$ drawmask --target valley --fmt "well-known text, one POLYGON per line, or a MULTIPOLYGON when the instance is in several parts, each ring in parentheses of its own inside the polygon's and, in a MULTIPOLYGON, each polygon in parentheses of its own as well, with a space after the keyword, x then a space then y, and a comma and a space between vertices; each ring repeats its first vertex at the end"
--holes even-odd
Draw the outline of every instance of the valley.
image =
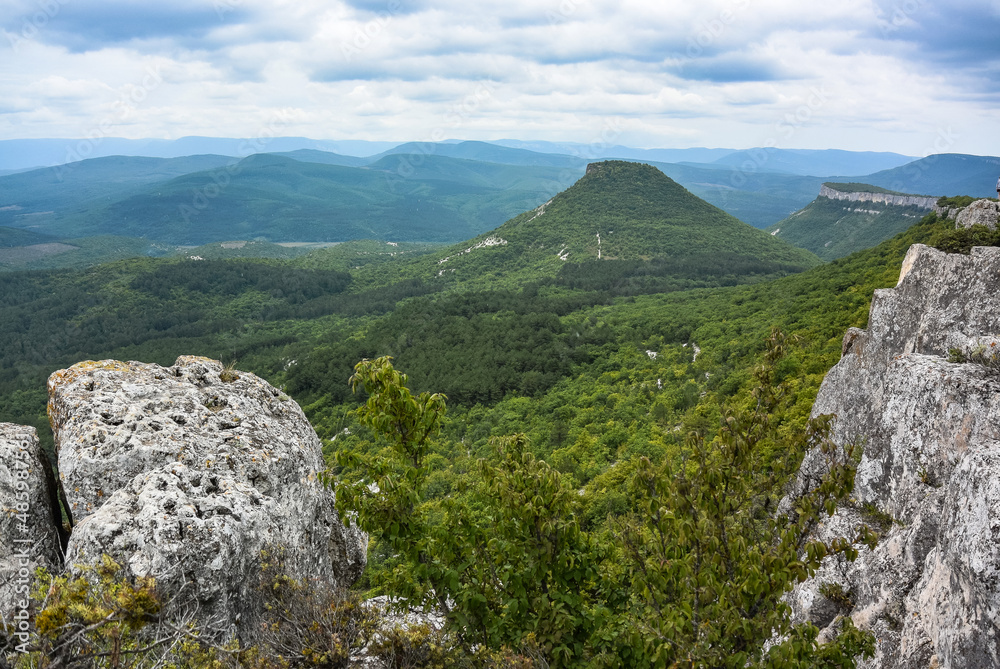
MULTIPOLYGON (((634 634, 636 620, 658 619, 643 598, 645 559, 666 560, 647 539, 665 531, 644 511, 653 499, 687 500, 686 475, 699 486, 723 480, 748 504, 740 532, 760 532, 819 429, 809 416, 822 379, 841 356, 844 331, 866 327, 874 291, 896 286, 904 256, 914 243, 968 252, 971 236, 955 233, 951 200, 888 201, 909 195, 864 182, 760 170, 733 199, 764 216, 809 194, 810 201, 768 230, 746 223, 670 175, 696 175, 709 190, 734 174, 714 167, 605 160, 574 168, 557 155, 468 142, 425 156, 405 146, 362 165, 349 156, 296 150, 229 161, 223 157, 104 159, 0 177, 4 224, 0 231, 0 421, 35 427, 43 450, 55 454, 45 379, 80 360, 140 361, 170 367, 181 356, 204 356, 265 380, 302 407, 319 439, 342 504, 372 533, 365 570, 354 588, 366 596, 405 596, 430 605, 436 588, 448 587, 464 614, 489 626, 475 638, 496 649, 519 638, 539 619, 517 597, 477 609, 490 564, 511 570, 505 582, 523 578, 534 607, 554 605, 532 583, 564 578, 553 589, 578 618, 546 618, 538 644, 557 667, 597 652, 655 667, 634 634), (362 360, 399 370, 388 390, 436 411, 434 436, 401 461, 399 444, 362 410, 378 393, 379 375, 362 360), (537 517, 567 528, 568 543, 536 545, 491 486, 548 501, 537 517), (371 480, 416 510, 385 525, 385 497, 371 497, 371 480), (405 533, 425 537, 439 566, 424 570, 405 533), (186 204, 209 183, 219 188, 203 209, 186 204), (747 421, 747 450, 731 450, 738 421, 747 421), (445 558, 486 546, 459 571, 445 558), (580 571, 551 568, 552 556, 581 562, 580 571), (488 523, 498 523, 498 544, 481 535, 488 523), (717 460, 719 453, 733 454, 732 468, 717 460), (189 223, 177 212, 194 207, 189 223)), ((797 635, 778 603, 786 587, 776 581, 753 616, 723 602, 717 620, 740 623, 755 654, 775 624, 797 635)), ((863 645, 868 637, 847 630, 837 643, 863 645)), ((758 579, 752 560, 740 566, 742 578, 758 579)), ((669 546, 687 546, 685 536, 672 537, 669 546)), ((773 560, 796 558, 778 550, 773 560)))

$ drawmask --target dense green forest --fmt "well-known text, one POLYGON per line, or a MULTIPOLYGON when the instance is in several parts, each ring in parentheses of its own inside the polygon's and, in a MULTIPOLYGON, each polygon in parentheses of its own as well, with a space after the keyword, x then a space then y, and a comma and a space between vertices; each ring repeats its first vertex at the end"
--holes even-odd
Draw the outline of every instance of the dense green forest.
MULTIPOLYGON (((900 236, 873 249, 783 279, 750 285, 661 292, 664 286, 589 274, 582 285, 558 274, 509 289, 462 291, 412 277, 387 286, 374 286, 346 270, 289 268, 284 261, 131 259, 82 271, 46 271, 0 274, 0 337, 0 419, 37 426, 48 443, 44 380, 49 373, 83 359, 122 358, 170 364, 178 354, 200 354, 233 362, 280 385, 305 405, 320 434, 329 440, 351 424, 355 400, 346 382, 357 360, 390 354, 409 375, 416 391, 431 390, 449 395, 451 408, 445 430, 478 452, 490 437, 519 431, 527 433, 538 456, 552 456, 583 485, 625 452, 660 453, 677 446, 687 426, 713 426, 720 402, 746 389, 749 371, 772 325, 802 339, 778 369, 791 382, 793 401, 787 415, 802 423, 824 373, 837 359, 840 338, 848 326, 864 325, 872 290, 895 284, 900 260, 909 244, 938 236, 948 226, 931 216, 900 236)), ((352 272, 376 271, 377 263, 352 272)))

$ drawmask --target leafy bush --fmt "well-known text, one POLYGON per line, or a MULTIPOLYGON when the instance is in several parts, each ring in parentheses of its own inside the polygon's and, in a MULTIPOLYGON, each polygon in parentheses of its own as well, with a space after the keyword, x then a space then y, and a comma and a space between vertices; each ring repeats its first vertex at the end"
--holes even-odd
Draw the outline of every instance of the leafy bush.
POLYGON ((967 255, 971 252, 972 247, 979 246, 1000 246, 1000 229, 991 229, 979 224, 966 228, 947 230, 938 234, 931 240, 930 245, 942 251, 949 253, 959 253, 967 255))
POLYGON ((943 208, 967 207, 977 199, 971 196, 963 195, 962 196, 940 197, 937 202, 937 206, 943 208))
POLYGON ((853 593, 845 589, 841 584, 833 582, 824 582, 820 584, 819 590, 820 594, 836 604, 843 612, 849 612, 854 609, 855 603, 853 593))
MULTIPOLYGON (((261 572, 254 593, 265 614, 241 644, 230 636, 231 621, 201 618, 197 601, 190 591, 161 592, 152 578, 136 579, 107 555, 97 566, 85 568, 78 574, 53 576, 41 570, 33 596, 33 631, 27 652, 12 656, 12 669, 138 669, 166 667, 172 669, 275 669, 348 667, 379 632, 385 633, 381 610, 363 603, 358 597, 320 583, 306 583, 290 578, 285 571, 283 553, 265 551, 261 556, 261 572)), ((392 653, 395 648, 373 648, 369 656, 378 659, 380 652, 392 653)), ((0 666, 7 668, 5 655, 11 651, 0 644, 0 666)))

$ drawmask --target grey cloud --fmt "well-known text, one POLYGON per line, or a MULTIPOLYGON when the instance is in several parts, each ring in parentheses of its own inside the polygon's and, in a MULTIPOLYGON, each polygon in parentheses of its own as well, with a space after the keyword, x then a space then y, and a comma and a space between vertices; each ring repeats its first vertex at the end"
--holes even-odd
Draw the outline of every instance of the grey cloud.
POLYGON ((412 58, 408 59, 388 59, 377 62, 364 62, 366 61, 332 63, 317 67, 309 75, 310 81, 327 83, 333 82, 361 80, 370 81, 392 81, 419 82, 432 78, 466 81, 492 80, 496 78, 495 73, 482 68, 471 67, 458 63, 435 63, 435 67, 428 67, 427 59, 412 58))
POLYGON ((732 53, 709 58, 696 58, 683 61, 673 68, 676 74, 684 79, 700 81, 709 81, 719 83, 776 81, 794 78, 779 65, 773 62, 757 58, 751 58, 732 53))
POLYGON ((951 4, 947 7, 933 6, 925 0, 891 1, 883 0, 879 3, 880 15, 869 36, 885 40, 906 42, 914 47, 912 57, 921 60, 932 60, 950 66, 965 67, 980 67, 991 64, 995 70, 1000 64, 1000 14, 986 2, 968 2, 951 4))
POLYGON ((216 7, 209 3, 173 2, 139 3, 122 0, 100 1, 88 0, 55 1, 35 6, 32 11, 19 15, 6 14, 0 27, 15 34, 22 34, 28 25, 38 28, 31 36, 47 43, 60 45, 73 52, 82 52, 135 41, 162 39, 174 39, 181 43, 196 43, 213 30, 225 25, 245 21, 251 16, 248 11, 235 4, 227 4, 232 0, 219 0, 216 7))

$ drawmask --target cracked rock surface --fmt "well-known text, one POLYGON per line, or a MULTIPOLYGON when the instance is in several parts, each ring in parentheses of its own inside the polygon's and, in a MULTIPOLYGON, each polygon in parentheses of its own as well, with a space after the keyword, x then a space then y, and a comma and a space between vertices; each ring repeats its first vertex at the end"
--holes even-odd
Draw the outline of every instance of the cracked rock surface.
POLYGON ((975 225, 983 225, 991 229, 996 229, 1000 220, 1000 204, 987 199, 981 199, 973 202, 958 213, 956 217, 956 228, 969 228, 975 225))
POLYGON ((252 628, 257 615, 254 592, 262 550, 282 550, 291 577, 347 585, 357 579, 366 561, 367 537, 354 526, 342 526, 334 508, 334 494, 317 479, 324 466, 320 442, 297 403, 255 375, 226 369, 216 360, 183 355, 170 367, 134 362, 88 361, 54 373, 49 380, 49 413, 55 435, 60 475, 76 524, 68 545, 67 565, 94 563, 106 552, 136 576, 152 576, 171 593, 186 591, 195 595, 203 616, 230 622, 243 632, 252 628))
POLYGON ((60 539, 56 523, 58 515, 53 513, 55 492, 52 488, 52 476, 45 477, 46 462, 43 458, 35 428, 0 422, 0 617, 8 621, 13 611, 22 609, 18 604, 25 601, 37 567, 44 567, 57 572, 62 566, 60 539))
MULTIPOLYGON (((852 499, 819 529, 820 539, 853 536, 853 529, 864 522, 882 535, 875 551, 863 548, 853 564, 838 557, 828 557, 815 577, 795 587, 789 598, 796 621, 811 620, 830 635, 843 615, 850 615, 859 627, 875 632, 877 655, 858 667, 922 669, 931 667, 972 668, 1000 666, 1000 369, 981 362, 1000 351, 1000 248, 974 248, 970 256, 943 253, 917 244, 907 253, 897 288, 875 291, 867 330, 852 329, 845 335, 842 360, 825 377, 812 414, 837 414, 833 438, 839 444, 854 442, 864 447, 852 499), (834 602, 820 591, 825 583, 827 592, 845 593, 834 602)), ((797 485, 823 468, 818 453, 806 454, 797 485)))

